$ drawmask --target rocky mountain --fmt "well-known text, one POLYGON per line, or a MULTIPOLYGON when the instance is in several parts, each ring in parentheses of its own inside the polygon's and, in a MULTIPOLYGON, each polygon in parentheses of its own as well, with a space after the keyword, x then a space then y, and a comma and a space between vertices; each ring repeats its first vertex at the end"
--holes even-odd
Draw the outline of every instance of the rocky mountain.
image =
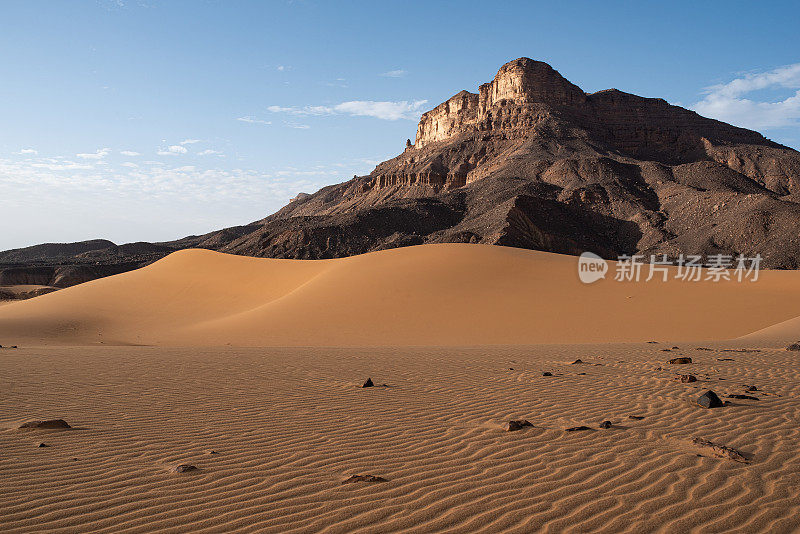
MULTIPOLYGON (((493 80, 480 86, 477 93, 462 91, 422 116, 414 139, 399 156, 378 165, 371 174, 296 197, 284 208, 256 223, 146 248, 144 244, 83 251, 58 264, 91 259, 95 265, 119 265, 132 259, 140 265, 179 248, 199 247, 252 256, 313 259, 339 257, 392 247, 441 242, 485 243, 573 254, 589 250, 611 259, 621 254, 762 254, 764 267, 797 268, 800 263, 800 152, 765 139, 761 134, 704 117, 660 99, 641 97, 613 89, 587 94, 545 63, 521 57, 502 66, 493 80)), ((24 258, 15 268, 28 269, 27 252, 0 253, 0 260, 24 258)))

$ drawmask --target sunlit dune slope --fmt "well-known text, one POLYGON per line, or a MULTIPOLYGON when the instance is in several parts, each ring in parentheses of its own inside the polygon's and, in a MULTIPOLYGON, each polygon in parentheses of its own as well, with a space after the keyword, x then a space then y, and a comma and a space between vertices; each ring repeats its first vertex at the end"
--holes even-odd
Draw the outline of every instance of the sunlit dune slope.
POLYGON ((578 280, 576 257, 495 246, 444 244, 402 248, 341 259, 310 261, 264 259, 220 254, 204 250, 181 250, 143 269, 93 281, 26 301, 3 306, 0 310, 0 343, 61 344, 245 345, 264 346, 368 346, 512 344, 635 341, 654 339, 723 339, 741 336, 800 315, 800 271, 762 271, 758 282, 685 282, 681 281, 624 283, 609 278, 587 286, 578 280))

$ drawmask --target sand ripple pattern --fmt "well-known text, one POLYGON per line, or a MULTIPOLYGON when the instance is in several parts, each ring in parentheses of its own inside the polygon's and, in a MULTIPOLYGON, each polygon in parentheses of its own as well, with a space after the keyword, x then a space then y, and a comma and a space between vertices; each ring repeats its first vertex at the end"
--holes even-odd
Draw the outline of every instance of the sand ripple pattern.
POLYGON ((797 354, 774 350, 750 353, 684 350, 662 353, 658 344, 496 348, 334 349, 194 349, 139 347, 47 348, 3 352, 0 358, 0 529, 4 532, 493 532, 800 532, 800 367, 797 354), (695 407, 689 402, 709 386, 720 394, 742 393, 744 384, 756 384, 767 396, 711 411, 695 407), (688 443, 695 435, 731 446, 753 456, 750 466, 715 458, 688 443), (60 416, 77 428, 69 431, 16 431, 21 421, 60 416), (681 353, 698 362, 677 370, 697 374, 699 383, 681 384, 672 379, 674 368, 662 362, 681 353), (373 474, 389 479, 385 483, 340 485, 351 474, 373 474), (536 427, 510 433, 500 430, 505 420, 528 418, 536 427), (617 424, 613 429, 566 433, 566 426, 596 425, 607 418, 617 424), (185 462, 199 467, 195 473, 172 473, 169 468, 185 462), (367 376, 389 388, 358 389, 367 376), (570 365, 578 357, 587 364, 570 365))

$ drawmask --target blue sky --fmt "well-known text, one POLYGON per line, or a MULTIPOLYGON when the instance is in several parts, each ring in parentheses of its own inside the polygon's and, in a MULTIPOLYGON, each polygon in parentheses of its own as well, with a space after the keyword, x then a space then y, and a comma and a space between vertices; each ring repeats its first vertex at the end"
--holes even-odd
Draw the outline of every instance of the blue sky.
POLYGON ((747 2, 473 2, 171 1, 141 0, 50 2, 0 1, 0 221, 6 231, 0 234, 0 249, 102 237, 118 242, 168 240, 256 220, 282 207, 292 195, 370 172, 376 163, 402 152, 406 138, 413 139, 418 115, 462 89, 474 91, 505 62, 523 55, 547 62, 589 93, 611 87, 646 96, 657 96, 717 118, 756 129, 778 142, 800 148, 800 7, 794 2, 753 3, 747 2))

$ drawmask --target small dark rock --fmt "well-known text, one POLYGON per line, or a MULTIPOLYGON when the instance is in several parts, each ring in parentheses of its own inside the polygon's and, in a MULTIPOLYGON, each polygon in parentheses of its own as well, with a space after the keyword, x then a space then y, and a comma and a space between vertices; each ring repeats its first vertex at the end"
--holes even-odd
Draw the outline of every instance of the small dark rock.
POLYGON ((672 350, 680 350, 680 348, 676 346, 674 346, 673 345, 672 350))
POLYGON ((581 431, 592 430, 590 427, 586 426, 578 426, 574 427, 570 427, 565 429, 565 431, 570 432, 577 431, 581 431))
POLYGON ((545 377, 550 377, 554 375, 550 372, 543 372, 542 376, 545 377))
POLYGON ((511 420, 506 424, 505 428, 508 432, 520 430, 525 427, 534 427, 529 421, 525 420, 511 420))
POLYGON ((190 472, 198 470, 196 466, 188 464, 182 464, 177 466, 176 466, 171 470, 174 472, 181 473, 190 472))
POLYGON ((697 378, 693 375, 689 374, 685 375, 680 375, 679 380, 683 383, 687 383, 696 382, 697 378))
POLYGON ((712 351, 712 349, 711 348, 703 347, 698 347, 694 350, 703 351, 712 351))
POLYGON ((50 446, 45 443, 40 443, 36 446, 39 448, 49 447, 50 446))
POLYGON ((693 360, 689 357, 680 357, 678 358, 674 358, 669 360, 668 364, 691 364, 693 360))
POLYGON ((661 349, 662 352, 671 352, 671 349, 665 348, 666 349, 661 349))
POLYGON ((748 387, 747 386, 746 391, 758 391, 758 390, 757 386, 753 385, 752 385, 748 387))
POLYGON ((23 424, 18 428, 23 429, 69 429, 72 427, 62 419, 57 419, 55 420, 30 421, 23 424))
POLYGON ((363 383, 362 388, 373 387, 374 385, 374 384, 370 377, 363 383))
POLYGON ((581 373, 577 373, 578 376, 585 375, 588 373, 582 372, 581 373))
POLYGON ((644 416, 633 415, 629 415, 628 418, 634 420, 640 420, 644 419, 644 416))
POLYGON ((571 364, 580 364, 584 363, 581 359, 577 359, 571 364))
POLYGON ((708 390, 702 395, 697 399, 697 404, 705 408, 713 408, 725 406, 721 400, 713 390, 708 390))
POLYGON ((511 367, 507 369, 511 370, 515 370, 514 369, 513 367, 511 367))
POLYGON ((787 346, 786 350, 791 351, 800 351, 800 342, 796 343, 794 343, 787 346))
POLYGON ((648 341, 645 343, 652 344, 656 344, 659 342, 655 341, 648 341))
POLYGON ((612 421, 605 420, 607 421, 604 421, 599 424, 599 428, 604 429, 609 429, 613 426, 611 422, 612 421))
POLYGON ((362 482, 372 483, 385 482, 388 480, 380 476, 368 475, 352 475, 351 477, 341 482, 343 484, 362 482))
POLYGON ((753 396, 740 394, 730 394, 726 396, 729 398, 745 400, 761 400, 758 398, 753 396))
POLYGON ((717 358, 717 361, 723 362, 726 361, 735 361, 734 359, 730 358, 717 358))

